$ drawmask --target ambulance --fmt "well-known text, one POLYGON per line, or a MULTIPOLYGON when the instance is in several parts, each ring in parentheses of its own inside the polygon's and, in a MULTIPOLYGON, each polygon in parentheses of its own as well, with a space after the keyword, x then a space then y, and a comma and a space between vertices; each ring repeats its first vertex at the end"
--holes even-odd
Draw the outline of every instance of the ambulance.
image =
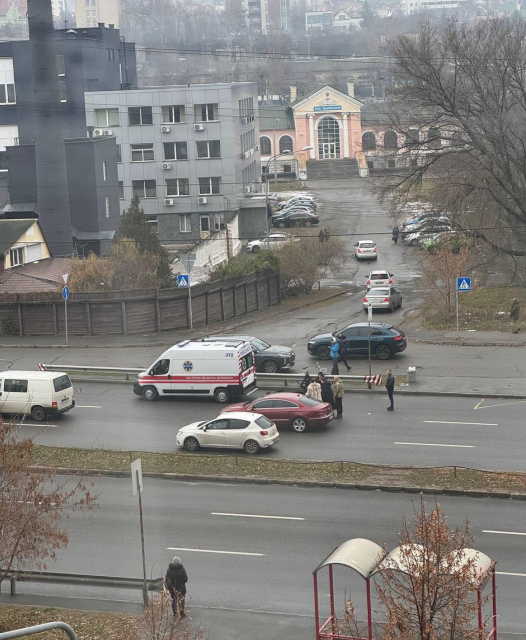
POLYGON ((149 401, 155 400, 160 396, 177 396, 214 397, 218 403, 227 403, 231 398, 249 395, 256 391, 254 356, 250 343, 242 340, 236 340, 220 342, 194 342, 187 340, 175 345, 166 351, 145 371, 140 373, 134 385, 134 393, 149 401))

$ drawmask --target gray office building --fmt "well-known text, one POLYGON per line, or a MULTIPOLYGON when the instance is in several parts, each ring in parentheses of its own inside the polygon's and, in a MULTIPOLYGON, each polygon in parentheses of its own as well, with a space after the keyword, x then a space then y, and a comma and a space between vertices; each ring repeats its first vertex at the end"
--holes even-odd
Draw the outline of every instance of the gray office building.
POLYGON ((128 207, 134 195, 139 195, 146 215, 157 229, 161 243, 193 243, 222 228, 235 213, 239 211, 239 232, 242 237, 252 237, 265 229, 265 210, 261 200, 252 202, 252 196, 261 190, 260 174, 259 132, 257 118, 257 83, 225 83, 160 87, 121 91, 94 91, 85 94, 86 120, 95 137, 115 137, 119 151, 118 180, 121 211, 128 207))

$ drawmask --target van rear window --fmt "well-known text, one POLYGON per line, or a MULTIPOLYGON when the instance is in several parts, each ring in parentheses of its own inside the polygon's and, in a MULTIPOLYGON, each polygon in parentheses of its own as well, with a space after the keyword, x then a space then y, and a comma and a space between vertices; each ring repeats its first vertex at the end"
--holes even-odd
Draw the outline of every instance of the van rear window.
POLYGON ((242 371, 245 371, 252 368, 254 363, 253 353, 252 352, 241 358, 241 363, 242 371))
POLYGON ((54 379, 53 382, 55 392, 59 392, 71 388, 72 384, 70 379, 68 375, 64 375, 54 379))

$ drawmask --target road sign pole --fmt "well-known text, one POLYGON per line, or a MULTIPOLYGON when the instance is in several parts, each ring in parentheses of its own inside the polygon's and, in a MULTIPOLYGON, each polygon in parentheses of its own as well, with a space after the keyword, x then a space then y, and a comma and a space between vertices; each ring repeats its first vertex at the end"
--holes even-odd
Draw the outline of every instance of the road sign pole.
MULTIPOLYGON (((372 375, 371 354, 370 330, 372 314, 372 306, 369 302, 368 311, 368 353, 369 375, 369 381, 372 375)), ((372 382, 368 382, 368 388, 370 389, 372 388, 371 383, 372 382)))
POLYGON ((65 340, 67 346, 69 344, 68 339, 68 321, 67 302, 67 298, 64 298, 64 303, 65 307, 64 312, 65 310, 65 340))
POLYGON ((147 577, 146 574, 145 547, 144 530, 143 520, 142 497, 142 493, 139 478, 139 472, 140 471, 136 470, 136 474, 138 490, 139 507, 140 521, 141 541, 142 553, 143 575, 143 601, 145 609, 148 605, 147 577))
POLYGON ((457 337, 459 337, 459 293, 457 289, 455 293, 456 297, 456 329, 457 337))
POLYGON ((193 318, 192 303, 191 288, 192 287, 188 286, 188 308, 189 326, 190 330, 193 330, 193 318))

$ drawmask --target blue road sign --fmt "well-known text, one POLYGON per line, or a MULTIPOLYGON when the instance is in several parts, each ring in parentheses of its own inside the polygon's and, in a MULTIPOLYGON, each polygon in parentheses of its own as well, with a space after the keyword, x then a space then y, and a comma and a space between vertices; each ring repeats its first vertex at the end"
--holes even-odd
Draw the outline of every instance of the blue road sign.
POLYGON ((456 290, 460 292, 469 292, 472 290, 471 283, 471 277, 458 277, 457 280, 457 285, 456 290))
POLYGON ((62 296, 64 300, 66 300, 68 299, 70 295, 70 291, 69 287, 65 286, 64 285, 62 292, 62 296))
POLYGON ((178 288, 189 288, 189 275, 177 275, 177 282, 178 288))

